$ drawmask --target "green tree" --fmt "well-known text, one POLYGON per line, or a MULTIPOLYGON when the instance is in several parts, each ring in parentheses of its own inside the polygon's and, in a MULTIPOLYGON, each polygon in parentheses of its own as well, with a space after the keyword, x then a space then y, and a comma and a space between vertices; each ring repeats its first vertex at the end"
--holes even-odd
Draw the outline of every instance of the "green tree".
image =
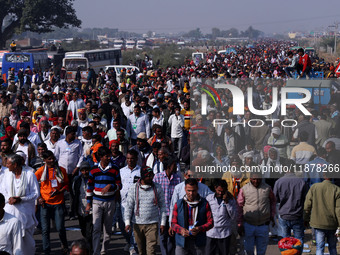
POLYGON ((226 31, 225 31, 227 35, 227 37, 235 38, 239 36, 239 32, 236 28, 232 28, 230 29, 226 31))
POLYGON ((257 39, 259 36, 263 34, 264 33, 260 31, 255 29, 251 26, 249 27, 248 28, 248 29, 243 32, 241 32, 241 36, 244 37, 248 37, 252 39, 257 39))
POLYGON ((325 48, 327 48, 327 46, 330 47, 334 48, 334 38, 324 37, 323 39, 322 37, 322 41, 321 39, 320 45, 324 47, 325 48))
POLYGON ((220 29, 216 28, 212 28, 212 32, 211 36, 212 34, 212 39, 217 39, 215 38, 220 37, 221 33, 220 29))
POLYGON ((197 28, 194 30, 192 30, 187 33, 183 35, 183 37, 192 38, 198 38, 196 39, 203 37, 203 35, 200 29, 201 28, 197 28))
POLYGON ((74 0, 0 0, 0 22, 1 26, 0 33, 0 48, 4 48, 7 40, 9 40, 16 33, 18 34, 27 31, 42 33, 51 32, 55 27, 62 28, 67 28, 72 26, 80 28, 81 22, 77 17, 73 5, 74 0))

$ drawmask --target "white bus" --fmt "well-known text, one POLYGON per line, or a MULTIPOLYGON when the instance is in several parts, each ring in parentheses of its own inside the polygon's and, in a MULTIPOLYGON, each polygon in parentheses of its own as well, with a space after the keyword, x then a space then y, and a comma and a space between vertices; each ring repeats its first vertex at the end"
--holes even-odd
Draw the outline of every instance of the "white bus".
POLYGON ((146 43, 146 40, 138 40, 137 43, 136 49, 141 50, 145 47, 146 43))
POLYGON ((117 39, 115 40, 114 41, 114 48, 117 49, 123 49, 124 44, 123 40, 117 39))
POLYGON ((75 81, 75 78, 78 68, 80 68, 81 76, 81 82, 86 84, 88 73, 88 68, 93 68, 96 73, 102 68, 108 65, 120 65, 122 61, 121 49, 114 49, 103 49, 84 51, 73 52, 69 52, 65 53, 65 57, 63 60, 63 66, 65 67, 67 74, 67 82, 75 81))
POLYGON ((135 48, 135 44, 136 44, 134 40, 127 40, 125 46, 127 50, 130 49, 130 50, 135 48))

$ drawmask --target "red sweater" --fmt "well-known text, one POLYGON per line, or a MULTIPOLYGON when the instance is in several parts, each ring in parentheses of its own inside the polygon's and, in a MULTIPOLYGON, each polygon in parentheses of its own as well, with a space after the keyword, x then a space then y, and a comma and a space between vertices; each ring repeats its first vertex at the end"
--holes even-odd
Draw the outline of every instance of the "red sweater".
POLYGON ((307 66, 311 67, 311 60, 309 56, 307 55, 309 54, 305 54, 302 56, 300 56, 299 60, 299 64, 303 66, 302 72, 306 72, 305 71, 307 67, 307 66))

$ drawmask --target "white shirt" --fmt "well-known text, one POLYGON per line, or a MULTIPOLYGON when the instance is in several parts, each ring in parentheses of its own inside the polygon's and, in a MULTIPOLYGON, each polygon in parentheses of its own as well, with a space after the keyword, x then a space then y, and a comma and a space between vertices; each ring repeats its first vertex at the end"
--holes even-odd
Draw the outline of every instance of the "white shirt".
POLYGON ((151 122, 151 126, 152 128, 154 124, 161 125, 159 126, 163 127, 164 121, 164 119, 162 115, 158 118, 160 119, 158 119, 155 117, 152 118, 151 122))
POLYGON ((58 140, 55 151, 55 156, 58 161, 59 165, 60 166, 66 169, 67 174, 72 174, 73 170, 77 167, 79 167, 83 160, 83 150, 81 142, 79 140, 75 140, 70 143, 71 144, 67 143, 65 139, 63 139, 59 141, 58 140))
MULTIPOLYGON (((23 230, 28 229, 37 225, 37 221, 35 215, 35 200, 39 197, 40 191, 38 182, 36 177, 34 173, 30 171, 25 171, 24 169, 21 171, 26 172, 27 183, 24 196, 21 196, 22 201, 16 204, 11 205, 7 202, 12 195, 11 186, 12 178, 14 174, 12 172, 8 171, 5 172, 4 179, 2 184, 4 185, 4 190, 3 190, 6 203, 5 207, 5 211, 13 215, 19 219, 22 224, 23 230)), ((19 184, 19 188, 22 184, 21 180, 19 184)), ((15 175, 14 177, 15 183, 16 183, 15 175)))
POLYGON ((4 185, 3 187, 2 183, 4 179, 4 176, 6 172, 7 170, 8 172, 8 168, 3 166, 1 166, 0 173, 0 193, 4 194, 2 193, 4 193, 3 189, 4 191, 4 185))
POLYGON ((125 103, 125 102, 121 104, 121 107, 125 116, 128 118, 133 112, 135 104, 133 103, 132 102, 130 106, 127 106, 125 103))
MULTIPOLYGON (((109 141, 116 140, 117 140, 117 135, 116 130, 115 128, 111 128, 107 133, 107 138, 108 136, 109 141)), ((120 127, 120 129, 122 129, 124 131, 125 139, 128 140, 128 138, 126 130, 124 128, 120 127)))
POLYGON ((44 142, 46 145, 48 150, 52 151, 54 154, 56 146, 58 142, 58 141, 62 140, 60 139, 54 144, 52 143, 50 139, 44 142))
POLYGON ((174 114, 172 114, 169 118, 168 122, 171 127, 171 138, 179 138, 183 137, 184 118, 184 116, 182 115, 177 116, 174 114))
POLYGON ((141 167, 137 165, 136 166, 135 168, 131 170, 128 166, 124 166, 126 167, 120 169, 120 172, 122 184, 122 188, 120 191, 121 197, 121 201, 123 208, 126 204, 128 191, 131 186, 134 185, 134 181, 135 177, 140 177, 140 173, 141 167))
POLYGON ((23 253, 23 249, 22 245, 23 237, 21 222, 15 217, 9 213, 5 212, 4 216, 0 221, 0 249, 1 251, 5 251, 12 255, 22 255, 23 253))
POLYGON ((167 83, 166 93, 167 92, 169 93, 173 90, 174 86, 173 81, 172 80, 168 80, 167 83))
POLYGON ((87 140, 82 137, 81 139, 83 146, 83 154, 85 158, 87 156, 90 155, 90 150, 92 146, 92 139, 87 140))
POLYGON ((127 124, 126 129, 128 136, 132 138, 130 139, 137 139, 137 135, 142 132, 145 132, 148 139, 149 137, 150 139, 150 124, 149 120, 148 115, 142 113, 137 117, 136 118, 135 114, 130 115, 127 120, 127 124))

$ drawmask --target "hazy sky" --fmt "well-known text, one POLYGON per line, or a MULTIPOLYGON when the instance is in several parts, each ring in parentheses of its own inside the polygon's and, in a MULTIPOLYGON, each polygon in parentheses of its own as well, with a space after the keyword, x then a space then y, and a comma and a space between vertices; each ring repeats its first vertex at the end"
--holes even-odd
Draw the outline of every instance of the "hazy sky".
POLYGON ((212 0, 208 1, 196 0, 173 0, 169 1, 159 0, 119 0, 75 0, 74 5, 78 16, 82 21, 82 28, 95 27, 102 27, 117 28, 121 30, 135 32, 144 33, 150 30, 157 32, 176 32, 187 31, 199 27, 205 33, 210 32, 213 27, 224 29, 235 27, 241 30, 245 29, 250 25, 267 33, 277 32, 282 33, 288 31, 304 31, 325 29, 336 21, 340 21, 340 0, 334 0, 321 1, 313 0, 308 1, 304 0, 288 0, 284 1, 268 0, 212 0))

